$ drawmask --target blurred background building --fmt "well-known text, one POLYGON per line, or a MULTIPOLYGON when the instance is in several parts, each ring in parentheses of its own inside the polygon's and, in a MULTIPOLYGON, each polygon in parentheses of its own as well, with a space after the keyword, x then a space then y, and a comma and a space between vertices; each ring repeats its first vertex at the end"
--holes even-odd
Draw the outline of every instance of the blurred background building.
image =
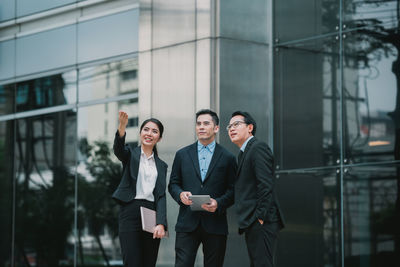
MULTIPOLYGON (((400 266, 400 54, 400 0, 316 0, 307 1, 239 0, 1 0, 0 8, 0 266, 109 266, 122 264, 117 233, 117 206, 110 198, 121 177, 121 165, 112 152, 112 142, 116 131, 118 109, 129 113, 128 143, 138 145, 138 127, 143 120, 151 116, 162 120, 166 129, 159 147, 160 156, 171 166, 176 150, 195 141, 195 111, 204 108, 216 110, 221 117, 220 143, 236 154, 239 150, 230 143, 225 128, 234 110, 245 110, 253 114, 259 126, 257 137, 269 143, 276 157, 276 177, 279 196, 288 226, 280 233, 275 266, 344 267, 400 266)), ((248 266, 247 253, 243 237, 238 235, 234 211, 233 207, 229 211, 230 230, 225 267, 248 266)), ((168 196, 168 214, 170 237, 162 241, 157 266, 173 266, 177 204, 168 196)), ((198 253, 196 266, 202 266, 202 253, 198 253)))

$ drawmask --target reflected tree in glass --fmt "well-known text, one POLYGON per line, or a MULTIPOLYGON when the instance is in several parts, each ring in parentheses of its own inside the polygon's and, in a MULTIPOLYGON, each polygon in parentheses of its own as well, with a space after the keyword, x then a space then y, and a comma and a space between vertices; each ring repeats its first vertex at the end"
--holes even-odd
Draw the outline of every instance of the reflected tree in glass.
MULTIPOLYGON (((357 63, 365 68, 370 68, 372 59, 379 59, 383 57, 389 58, 389 56, 394 57, 391 70, 396 78, 396 98, 395 109, 387 114, 393 120, 395 128, 395 141, 392 160, 400 160, 400 0, 366 0, 364 1, 350 1, 354 8, 358 8, 358 14, 366 10, 378 9, 383 6, 392 7, 391 11, 384 16, 378 16, 364 19, 359 16, 353 16, 356 18, 351 21, 356 26, 357 40, 357 44, 347 47, 350 55, 345 56, 355 58, 357 63)), ((374 218, 380 218, 374 226, 375 230, 379 230, 390 234, 395 237, 395 254, 400 255, 400 231, 398 226, 400 225, 400 169, 398 166, 396 175, 397 183, 397 193, 396 204, 381 210, 373 215, 374 218)))
POLYGON ((92 178, 89 179, 79 174, 78 187, 79 208, 78 237, 79 260, 80 265, 86 265, 85 256, 82 241, 83 232, 85 225, 89 228, 89 232, 94 238, 100 250, 105 265, 109 266, 109 257, 100 237, 106 226, 109 232, 111 240, 114 242, 118 236, 117 206, 115 202, 111 197, 113 192, 117 187, 122 176, 121 163, 113 161, 110 147, 107 141, 96 141, 90 145, 85 137, 79 141, 79 151, 86 159, 86 166, 92 178))
POLYGON ((62 264, 73 264, 73 244, 67 240, 73 232, 74 218, 74 187, 75 173, 69 164, 75 160, 73 155, 71 159, 67 154, 68 149, 67 134, 75 131, 76 113, 71 111, 53 113, 19 120, 16 121, 16 169, 17 173, 16 182, 16 207, 15 266, 58 266, 62 264))
POLYGON ((16 98, 17 106, 17 112, 32 110, 37 109, 50 107, 58 105, 62 105, 67 103, 67 101, 64 90, 68 81, 65 80, 62 74, 55 75, 21 82, 17 84, 16 98))
POLYGON ((11 242, 12 224, 12 209, 13 179, 14 175, 13 170, 13 149, 14 145, 13 140, 13 135, 14 121, 8 121, 6 122, 0 122, 0 237, 0 266, 9 266, 11 262, 11 248, 12 240, 11 242))

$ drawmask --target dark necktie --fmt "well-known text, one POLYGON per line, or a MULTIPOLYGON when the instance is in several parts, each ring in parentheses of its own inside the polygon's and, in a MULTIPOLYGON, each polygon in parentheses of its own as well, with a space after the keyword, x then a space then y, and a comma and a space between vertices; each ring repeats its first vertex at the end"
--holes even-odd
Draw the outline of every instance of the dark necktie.
POLYGON ((243 155, 243 151, 241 149, 238 156, 238 163, 240 163, 242 159, 243 155))

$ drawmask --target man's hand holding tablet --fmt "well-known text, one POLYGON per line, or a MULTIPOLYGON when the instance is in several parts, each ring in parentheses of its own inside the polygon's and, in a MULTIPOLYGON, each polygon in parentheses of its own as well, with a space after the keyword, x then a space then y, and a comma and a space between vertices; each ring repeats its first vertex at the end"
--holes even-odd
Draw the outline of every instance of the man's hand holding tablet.
MULTIPOLYGON (((209 211, 206 207, 212 203, 212 200, 209 195, 192 195, 188 197, 192 202, 191 206, 190 204, 191 210, 196 211, 206 210, 209 211)), ((214 201, 216 202, 215 199, 214 201)))

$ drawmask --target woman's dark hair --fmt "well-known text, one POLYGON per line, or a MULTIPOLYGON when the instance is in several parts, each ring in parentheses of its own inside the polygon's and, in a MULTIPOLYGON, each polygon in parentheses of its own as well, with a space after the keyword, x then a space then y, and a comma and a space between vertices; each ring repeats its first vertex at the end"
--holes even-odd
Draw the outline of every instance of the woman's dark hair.
POLYGON ((251 115, 247 112, 241 111, 236 111, 232 113, 231 118, 239 115, 244 117, 244 121, 247 125, 252 124, 253 126, 252 135, 255 136, 256 132, 256 130, 257 126, 255 121, 251 115))
MULTIPOLYGON (((144 120, 140 127, 140 133, 144 127, 148 122, 152 122, 156 124, 159 130, 160 137, 161 139, 164 131, 164 127, 163 125, 158 119, 154 118, 150 118, 148 119, 144 120)), ((153 150, 154 154, 158 156, 158 154, 156 146, 156 144, 153 148, 153 150)))

